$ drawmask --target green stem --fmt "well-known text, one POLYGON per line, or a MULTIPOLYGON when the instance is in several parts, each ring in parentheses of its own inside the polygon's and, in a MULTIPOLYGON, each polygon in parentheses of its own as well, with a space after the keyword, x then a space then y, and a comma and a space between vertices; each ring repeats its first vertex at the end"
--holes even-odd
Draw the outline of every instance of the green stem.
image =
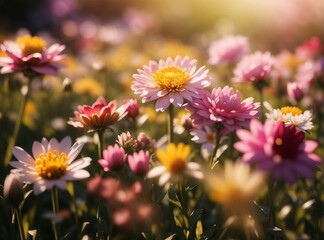
MULTIPOLYGON (((268 184, 268 209, 269 207, 268 214, 268 218, 267 227, 271 228, 272 229, 275 225, 275 211, 274 207, 275 191, 275 187, 276 183, 271 180, 270 180, 268 184)), ((269 229, 267 236, 267 240, 272 240, 273 238, 273 232, 269 229)))
POLYGON ((21 211, 19 207, 20 206, 17 206, 14 211, 17 219, 19 231, 20 237, 21 240, 25 240, 26 239, 25 236, 24 232, 23 223, 21 211))
POLYGON ((98 145, 98 155, 99 159, 100 159, 104 158, 102 157, 102 153, 104 145, 104 130, 100 130, 97 132, 99 140, 98 145))
POLYGON ((28 84, 22 88, 22 100, 15 124, 12 136, 9 138, 8 145, 6 151, 5 158, 4 162, 5 166, 8 165, 11 159, 12 155, 12 150, 16 142, 19 131, 24 113, 29 93, 30 86, 32 81, 32 79, 28 79, 28 84))
POLYGON ((264 115, 265 117, 264 112, 264 108, 263 103, 264 105, 264 100, 263 87, 259 87, 258 89, 260 101, 260 113, 261 111, 260 119, 262 123, 264 120, 264 115))
MULTIPOLYGON (((53 187, 51 191, 52 199, 52 205, 54 214, 57 215, 59 211, 58 193, 58 189, 55 187, 53 187)), ((54 232, 55 240, 59 240, 60 236, 60 231, 59 224, 57 224, 54 220, 53 222, 53 228, 54 232)))
POLYGON ((217 151, 219 147, 220 143, 221 135, 219 130, 217 130, 216 133, 216 137, 215 148, 214 148, 212 153, 210 157, 210 165, 211 169, 213 169, 215 164, 214 163, 214 159, 217 153, 217 151))
POLYGON ((131 122, 133 129, 134 136, 137 136, 137 125, 136 118, 131 118, 131 122))
POLYGON ((171 104, 168 109, 169 110, 168 121, 168 143, 173 143, 174 141, 174 134, 173 130, 174 128, 173 124, 174 112, 174 108, 172 104, 171 104))

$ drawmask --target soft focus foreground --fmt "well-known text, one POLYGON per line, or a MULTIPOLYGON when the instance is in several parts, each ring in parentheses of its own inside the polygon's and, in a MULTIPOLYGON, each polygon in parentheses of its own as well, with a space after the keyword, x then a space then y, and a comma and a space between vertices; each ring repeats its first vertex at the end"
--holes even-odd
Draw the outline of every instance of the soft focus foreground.
POLYGON ((204 0, 152 1, 106 0, 87 1, 65 0, 28 1, 11 0, 0 2, 0 98, 0 239, 268 239, 324 239, 324 179, 323 175, 324 133, 324 34, 322 25, 324 6, 321 0, 275 0, 271 1, 239 0, 234 4, 223 0, 204 0))

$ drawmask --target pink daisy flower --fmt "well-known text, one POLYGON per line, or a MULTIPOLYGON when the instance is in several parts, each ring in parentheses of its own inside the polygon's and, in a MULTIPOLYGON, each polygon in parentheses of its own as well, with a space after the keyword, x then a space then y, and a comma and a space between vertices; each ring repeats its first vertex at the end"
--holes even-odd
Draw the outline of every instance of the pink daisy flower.
POLYGON ((266 120, 264 125, 258 120, 255 119, 250 122, 250 131, 241 129, 237 131, 237 135, 240 140, 233 145, 239 151, 243 153, 242 159, 241 160, 248 163, 257 163, 260 170, 266 171, 270 173, 274 179, 282 180, 292 184, 296 182, 298 177, 309 178, 313 178, 314 174, 313 171, 321 161, 320 157, 313 153, 318 144, 317 142, 310 140, 304 140, 304 133, 295 129, 297 128, 293 125, 286 127, 284 123, 280 121, 275 124, 270 120, 266 120))
POLYGON ((243 36, 226 36, 221 39, 213 42, 212 42, 208 50, 209 58, 208 62, 213 65, 220 64, 224 64, 237 61, 239 59, 245 54, 248 52, 249 48, 249 43, 247 38, 243 36))
POLYGON ((118 146, 120 145, 116 144, 112 146, 108 146, 104 151, 103 149, 103 159, 99 159, 98 161, 100 165, 104 168, 104 171, 116 171, 120 170, 124 167, 126 160, 126 155, 124 149, 118 146))
POLYGON ((81 106, 81 105, 78 106, 78 110, 74 112, 75 118, 70 118, 68 124, 78 128, 83 128, 95 130, 103 129, 117 122, 127 115, 126 110, 128 106, 127 104, 123 104, 121 107, 117 108, 116 101, 112 101, 108 103, 106 101, 103 97, 99 97, 92 106, 86 105, 81 106))
POLYGON ((263 53, 259 51, 258 51, 253 54, 247 55, 243 57, 234 70, 234 78, 231 80, 234 82, 253 82, 253 83, 266 80, 270 75, 271 70, 274 63, 274 60, 270 53, 268 52, 263 53))
POLYGON ((154 61, 150 61, 148 65, 143 66, 143 69, 139 69, 137 74, 133 74, 134 81, 131 87, 135 94, 139 94, 142 98, 143 103, 156 100, 156 111, 163 111, 168 108, 170 104, 179 107, 183 105, 185 100, 191 101, 193 97, 198 97, 198 90, 210 85, 210 79, 208 76, 208 70, 203 66, 197 70, 196 68, 197 60, 191 60, 187 57, 182 58, 178 55, 174 60, 170 58, 158 62, 154 61))
POLYGON ((213 89, 211 93, 207 91, 201 90, 199 92, 199 97, 188 103, 186 109, 192 112, 190 118, 192 118, 195 124, 202 125, 210 125, 220 123, 224 126, 226 131, 233 131, 240 128, 247 127, 251 119, 257 117, 260 113, 258 109, 260 107, 260 103, 253 103, 253 98, 251 97, 241 101, 240 93, 238 90, 234 91, 232 87, 226 86, 222 88, 213 89))
POLYGON ((11 73, 17 71, 28 71, 40 74, 57 75, 58 71, 62 66, 59 62, 66 56, 59 54, 65 49, 65 45, 55 44, 51 45, 50 47, 46 48, 46 42, 42 38, 35 36, 34 37, 27 35, 23 37, 17 38, 16 42, 12 41, 6 41, 1 45, 1 49, 8 57, 0 57, 0 73, 2 74, 11 73))
POLYGON ((90 165, 91 158, 85 157, 75 160, 84 145, 77 142, 72 145, 70 137, 65 137, 60 143, 54 138, 50 139, 49 141, 44 137, 41 142, 35 141, 33 144, 32 150, 33 156, 31 156, 20 147, 13 147, 13 154, 17 159, 19 161, 13 161, 9 164, 16 169, 11 169, 11 172, 18 174, 22 182, 33 184, 33 188, 35 195, 37 195, 43 192, 47 189, 51 189, 55 186, 61 189, 66 189, 66 182, 69 181, 84 179, 89 177, 91 175, 84 168, 90 165))

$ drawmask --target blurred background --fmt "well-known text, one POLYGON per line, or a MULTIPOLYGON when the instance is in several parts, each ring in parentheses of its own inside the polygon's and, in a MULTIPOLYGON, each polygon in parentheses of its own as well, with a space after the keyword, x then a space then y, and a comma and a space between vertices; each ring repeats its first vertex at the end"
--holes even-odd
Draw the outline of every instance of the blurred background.
POLYGON ((9 33, 14 34, 20 29, 27 29, 33 34, 39 34, 45 32, 49 32, 56 37, 72 42, 81 37, 89 39, 98 37, 107 41, 121 41, 122 33, 116 32, 126 25, 138 34, 149 29, 151 34, 161 34, 165 37, 176 38, 185 42, 199 40, 207 41, 229 33, 242 34, 253 40, 252 45, 262 49, 271 48, 275 50, 280 49, 284 46, 294 46, 305 39, 315 35, 323 38, 324 32, 324 0, 274 0, 270 1, 252 0, 237 0, 233 1, 221 0, 169 0, 159 1, 137 0, 6 0, 0 0, 0 30, 3 36, 9 33))

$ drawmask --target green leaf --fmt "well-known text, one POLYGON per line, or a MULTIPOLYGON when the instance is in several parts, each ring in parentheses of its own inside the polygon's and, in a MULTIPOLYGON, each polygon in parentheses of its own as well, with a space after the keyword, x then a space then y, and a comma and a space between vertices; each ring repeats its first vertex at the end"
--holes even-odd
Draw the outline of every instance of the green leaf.
POLYGON ((172 188, 169 188, 168 195, 168 199, 171 204, 178 208, 182 210, 182 206, 178 196, 172 188))

